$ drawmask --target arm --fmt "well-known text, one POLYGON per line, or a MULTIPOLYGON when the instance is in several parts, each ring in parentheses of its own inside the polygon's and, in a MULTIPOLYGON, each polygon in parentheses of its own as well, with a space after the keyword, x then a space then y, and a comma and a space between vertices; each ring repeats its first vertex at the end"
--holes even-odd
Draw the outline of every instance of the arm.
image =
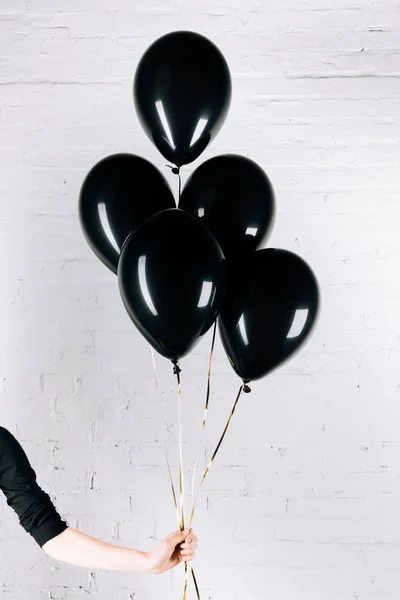
POLYGON ((152 552, 144 552, 109 544, 87 535, 75 529, 69 528, 43 545, 43 550, 52 558, 74 565, 89 568, 122 571, 135 571, 159 574, 169 570, 184 560, 188 561, 193 559, 195 550, 197 546, 197 537, 191 532, 175 532, 160 542, 152 552))
POLYGON ((22 447, 10 432, 0 426, 0 488, 5 495, 9 506, 13 508, 19 518, 21 526, 29 533, 48 555, 55 559, 78 566, 90 568, 124 571, 139 571, 153 573, 162 573, 172 568, 184 560, 191 560, 197 545, 197 537, 193 534, 177 532, 167 537, 151 552, 147 553, 127 548, 111 545, 69 527, 60 517, 49 497, 37 484, 36 476, 22 447))
POLYGON ((43 545, 43 551, 54 559, 78 566, 87 568, 123 571, 132 571, 149 572, 151 568, 150 554, 136 550, 112 545, 99 540, 77 530, 72 528, 69 528, 64 531, 43 545))

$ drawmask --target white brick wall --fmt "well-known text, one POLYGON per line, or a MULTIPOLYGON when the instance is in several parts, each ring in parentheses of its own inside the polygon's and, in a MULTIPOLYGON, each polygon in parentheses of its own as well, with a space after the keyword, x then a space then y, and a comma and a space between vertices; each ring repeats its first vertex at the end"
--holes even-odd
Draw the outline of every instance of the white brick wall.
MULTIPOLYGON (((230 150, 249 155, 266 169, 276 189, 279 212, 270 244, 297 251, 314 267, 323 288, 323 309, 318 330, 301 355, 274 375, 253 385, 252 395, 243 397, 228 437, 200 498, 197 526, 200 542, 197 569, 203 600, 398 600, 400 592, 400 413, 399 404, 400 340, 399 229, 400 207, 400 16, 398 0, 317 0, 287 1, 227 0, 220 5, 204 0, 103 0, 0 0, 0 360, 1 422, 20 437, 42 482, 70 523, 107 540, 148 548, 175 527, 162 446, 167 441, 175 465, 177 440, 175 383, 168 362, 158 359, 160 391, 155 390, 149 349, 133 328, 121 304, 115 277, 96 260, 82 237, 77 218, 77 195, 85 173, 99 158, 117 151, 136 152, 157 164, 176 189, 176 181, 142 131, 133 110, 131 87, 136 61, 155 38, 174 29, 193 29, 208 35, 223 50, 232 70, 234 91, 231 113, 216 142, 185 174, 207 157, 230 150)), ((6 600, 94 600, 180 597, 182 574, 180 570, 160 578, 134 574, 93 573, 50 562, 18 526, 14 514, 0 501, 0 596, 6 600)), ((195 453, 207 364, 208 338, 183 365, 184 412, 186 467, 195 453)), ((238 384, 218 343, 215 360, 209 429, 203 465, 231 405, 238 384)))

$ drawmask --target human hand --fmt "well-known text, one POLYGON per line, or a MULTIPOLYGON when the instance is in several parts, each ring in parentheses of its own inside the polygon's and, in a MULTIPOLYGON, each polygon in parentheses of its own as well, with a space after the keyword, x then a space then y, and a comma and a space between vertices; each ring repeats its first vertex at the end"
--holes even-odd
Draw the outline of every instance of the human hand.
POLYGON ((197 537, 192 530, 186 530, 182 532, 179 531, 172 533, 161 541, 155 549, 149 553, 149 572, 155 574, 161 574, 173 568, 182 562, 191 562, 194 558, 198 543, 197 537))

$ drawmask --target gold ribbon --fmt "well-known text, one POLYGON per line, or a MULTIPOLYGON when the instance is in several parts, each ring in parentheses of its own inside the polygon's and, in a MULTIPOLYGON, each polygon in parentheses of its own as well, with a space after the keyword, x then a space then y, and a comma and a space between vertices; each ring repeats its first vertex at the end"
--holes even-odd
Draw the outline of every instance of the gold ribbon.
MULTIPOLYGON (((164 446, 165 451, 169 477, 173 498, 174 505, 177 517, 178 524, 180 531, 184 531, 184 524, 182 523, 181 516, 178 506, 176 495, 175 488, 173 481, 172 474, 169 461, 167 452, 164 446)), ((184 587, 183 596, 183 600, 186 600, 187 596, 187 592, 189 573, 189 569, 192 576, 198 600, 200 600, 200 594, 197 582, 194 571, 192 567, 192 563, 185 562, 184 587)))
MULTIPOLYGON (((180 370, 177 363, 176 366, 176 371, 178 382, 179 414, 179 448, 180 460, 179 471, 180 493, 179 509, 169 461, 166 447, 164 446, 169 477, 178 524, 180 531, 184 531, 184 488, 183 465, 182 440, 181 407, 181 402, 182 398, 181 391, 180 370)), ((185 570, 184 589, 183 600, 186 600, 187 596, 188 578, 188 563, 185 561, 185 570)), ((158 384, 157 371, 154 352, 151 346, 151 353, 153 365, 155 385, 158 390, 158 384)), ((191 563, 189 563, 197 595, 199 600, 200 598, 198 587, 195 575, 192 569, 191 563)))
POLYGON ((184 529, 184 483, 183 460, 182 437, 182 418, 181 420, 182 399, 181 382, 179 365, 177 364, 176 372, 178 388, 178 418, 179 440, 179 485, 180 495, 179 499, 180 519, 181 531, 185 530, 184 529))
MULTIPOLYGON (((167 453, 165 450, 169 477, 177 519, 180 531, 184 531, 185 527, 184 496, 184 479, 183 464, 182 441, 182 426, 181 417, 182 397, 180 371, 177 363, 174 370, 177 376, 178 390, 178 408, 179 430, 179 483, 180 491, 179 506, 176 494, 167 453)), ((233 416, 243 391, 247 392, 250 391, 247 385, 244 382, 240 387, 222 434, 203 474, 200 484, 199 489, 201 488, 217 455, 228 430, 233 416)), ((205 427, 207 420, 211 385, 210 381, 211 377, 211 369, 216 331, 216 322, 214 328, 208 370, 206 399, 201 432, 201 443, 203 436, 205 427)), ((197 581, 195 575, 191 562, 185 562, 184 587, 183 596, 183 600, 187 600, 187 594, 189 575, 191 573, 198 600, 200 600, 200 594, 197 581)), ((195 513, 197 503, 198 493, 194 501, 189 521, 189 529, 191 529, 195 513)), ((199 452, 198 452, 194 466, 192 478, 192 497, 193 495, 196 469, 198 462, 199 452)))
MULTIPOLYGON (((179 489, 180 493, 179 500, 179 507, 178 504, 167 454, 166 454, 169 476, 178 523, 180 531, 184 531, 185 527, 184 494, 184 475, 183 462, 182 439, 182 421, 181 416, 182 400, 182 396, 180 370, 178 363, 176 363, 174 371, 177 377, 178 391, 178 416, 179 438, 179 489)), ((193 579, 198 599, 200 600, 200 596, 197 582, 191 562, 189 563, 185 561, 184 566, 184 581, 183 600, 187 600, 187 594, 189 575, 190 573, 193 579)))
MULTIPOLYGON (((245 384, 242 384, 239 389, 238 393, 226 424, 222 434, 218 443, 206 468, 200 483, 200 489, 210 469, 216 457, 227 432, 234 413, 238 403, 241 395, 245 388, 245 384)), ((191 514, 189 523, 189 527, 191 527, 193 521, 196 503, 195 501, 191 514)))
POLYGON ((152 358, 153 370, 154 383, 157 390, 159 389, 159 386, 157 373, 157 369, 154 351, 153 347, 150 344, 151 358, 152 358))
POLYGON ((169 476, 170 483, 172 492, 174 505, 176 513, 177 520, 180 531, 182 531, 182 526, 176 496, 175 489, 173 481, 172 476, 170 465, 166 448, 164 447, 169 476))
MULTIPOLYGON (((193 499, 194 493, 194 489, 195 485, 196 475, 200 452, 201 445, 202 445, 205 427, 207 421, 211 386, 211 372, 213 353, 215 343, 216 331, 216 326, 217 324, 215 320, 214 326, 209 360, 207 380, 207 387, 205 404, 199 444, 197 455, 194 463, 192 475, 191 495, 193 499)), ((193 520, 193 516, 195 508, 197 501, 197 495, 193 503, 190 520, 190 527, 193 520)))

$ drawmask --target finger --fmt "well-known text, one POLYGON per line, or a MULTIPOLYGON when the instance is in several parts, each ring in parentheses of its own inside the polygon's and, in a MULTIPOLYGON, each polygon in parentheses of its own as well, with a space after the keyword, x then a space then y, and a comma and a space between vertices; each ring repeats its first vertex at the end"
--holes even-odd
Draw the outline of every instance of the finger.
POLYGON ((193 544, 195 545, 191 545, 189 549, 189 550, 193 552, 197 550, 198 547, 197 544, 193 544))
POLYGON ((186 541, 180 545, 180 548, 183 549, 191 548, 192 549, 197 548, 198 544, 197 545, 197 540, 189 543, 186 541))
POLYGON ((183 530, 183 532, 179 531, 177 531, 172 533, 168 536, 169 540, 175 543, 175 545, 176 545, 185 540, 186 534, 183 530))
POLYGON ((189 555, 181 558, 185 562, 192 562, 194 558, 194 555, 189 555))
POLYGON ((183 540, 182 546, 191 546, 192 544, 197 542, 197 538, 195 539, 188 537, 183 540))
POLYGON ((187 561, 187 557, 185 555, 179 554, 179 557, 178 555, 179 562, 182 562, 187 561))
POLYGON ((198 539, 194 534, 190 534, 184 541, 189 544, 197 543, 198 539))
POLYGON ((171 533, 170 532, 170 536, 182 535, 186 536, 189 535, 189 531, 187 529, 185 530, 177 530, 171 533))

